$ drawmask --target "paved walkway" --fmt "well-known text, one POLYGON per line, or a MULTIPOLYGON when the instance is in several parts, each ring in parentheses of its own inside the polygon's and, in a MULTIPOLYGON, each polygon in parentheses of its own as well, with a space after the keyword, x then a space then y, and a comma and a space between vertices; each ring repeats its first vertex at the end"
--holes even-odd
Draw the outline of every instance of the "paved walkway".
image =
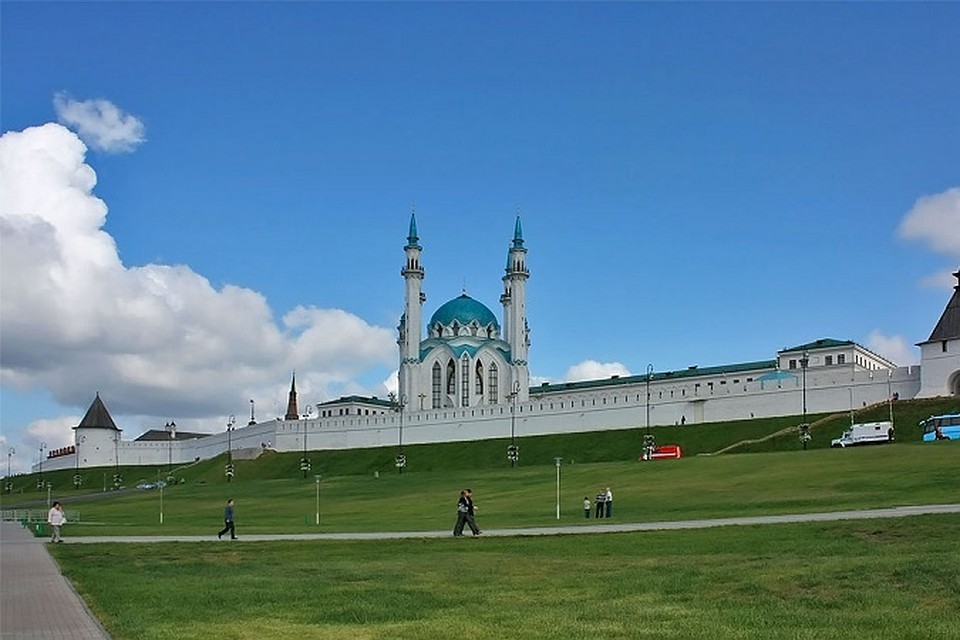
MULTIPOLYGON (((3 522, 0 526, 0 591, 3 595, 0 613, 0 639, 5 640, 45 640, 49 639, 80 640, 110 640, 108 636, 64 577, 46 549, 46 538, 35 538, 17 523, 3 522)), ((849 511, 643 523, 615 523, 607 520, 601 523, 520 529, 485 530, 481 537, 497 537, 654 531, 769 524, 891 518, 930 514, 960 513, 960 504, 942 504, 849 511)), ((217 541, 214 536, 176 536, 68 537, 64 539, 67 544, 108 543, 200 542, 224 544, 239 544, 246 541, 299 540, 360 540, 428 538, 451 538, 451 531, 285 534, 242 535, 239 542, 217 541)))
POLYGON ((109 636, 60 572, 46 548, 48 537, 36 538, 17 522, 0 522, 0 637, 4 640, 109 640, 109 636))

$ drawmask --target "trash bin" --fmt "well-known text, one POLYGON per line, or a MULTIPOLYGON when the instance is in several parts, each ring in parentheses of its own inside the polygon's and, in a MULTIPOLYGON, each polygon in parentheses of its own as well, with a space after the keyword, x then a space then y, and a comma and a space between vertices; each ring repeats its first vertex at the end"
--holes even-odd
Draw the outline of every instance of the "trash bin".
POLYGON ((34 525, 34 533, 35 537, 44 537, 47 535, 45 523, 39 522, 34 525))

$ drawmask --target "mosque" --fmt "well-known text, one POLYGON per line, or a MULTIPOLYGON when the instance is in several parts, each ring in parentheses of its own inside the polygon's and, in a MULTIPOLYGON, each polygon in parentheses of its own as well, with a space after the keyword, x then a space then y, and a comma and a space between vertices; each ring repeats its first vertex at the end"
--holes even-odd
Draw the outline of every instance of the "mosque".
POLYGON ((804 413, 840 412, 894 399, 960 396, 960 270, 953 275, 959 280, 943 313, 927 340, 920 342, 921 364, 901 367, 853 341, 823 338, 782 350, 767 360, 639 374, 578 382, 530 384, 528 362, 531 341, 526 308, 527 254, 519 216, 508 246, 500 300, 502 324, 488 306, 464 293, 438 307, 424 325, 424 269, 415 215, 411 215, 401 272, 405 285, 405 304, 398 328, 398 394, 389 398, 349 396, 300 409, 293 376, 285 417, 257 422, 253 414, 245 427, 230 423, 213 434, 178 432, 173 422, 126 441, 99 395, 75 429, 75 445, 49 452, 41 467, 46 470, 101 466, 156 465, 173 466, 230 452, 232 459, 255 458, 266 450, 301 452, 307 469, 310 451, 396 446, 396 466, 406 466, 405 445, 504 438, 510 460, 522 459, 522 438, 529 436, 763 418, 804 413))

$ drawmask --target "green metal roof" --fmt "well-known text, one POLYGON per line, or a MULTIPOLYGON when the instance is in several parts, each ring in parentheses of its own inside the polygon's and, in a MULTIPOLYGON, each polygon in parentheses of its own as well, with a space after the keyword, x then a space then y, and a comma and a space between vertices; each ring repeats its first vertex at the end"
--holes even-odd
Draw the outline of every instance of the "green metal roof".
POLYGON ((838 340, 830 338, 823 338, 814 341, 789 348, 783 349, 777 353, 800 351, 808 351, 820 349, 853 346, 857 343, 849 340, 838 340))
MULTIPOLYGON (((747 371, 770 370, 775 370, 778 363, 775 359, 711 367, 702 367, 694 366, 680 371, 654 372, 649 380, 658 382, 689 379, 700 377, 742 373, 747 371)), ((607 387, 630 385, 647 382, 647 374, 625 376, 616 376, 604 379, 573 382, 553 383, 546 383, 530 389, 531 394, 544 394, 553 392, 583 390, 607 387)))

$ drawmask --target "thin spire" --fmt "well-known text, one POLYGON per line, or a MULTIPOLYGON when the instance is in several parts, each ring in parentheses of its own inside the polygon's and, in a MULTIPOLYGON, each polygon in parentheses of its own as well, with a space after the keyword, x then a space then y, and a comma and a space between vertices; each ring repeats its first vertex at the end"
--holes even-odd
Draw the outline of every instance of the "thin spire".
POLYGON ((288 398, 288 403, 287 412, 285 416, 285 420, 299 420, 299 415, 297 403, 297 394, 295 380, 295 371, 294 369, 292 379, 291 386, 288 398))
POLYGON ((520 214, 518 213, 516 219, 514 235, 513 244, 513 248, 522 248, 524 243, 523 238, 520 214))
POLYGON ((409 227, 407 248, 420 248, 418 242, 418 235, 415 216, 415 203, 413 203, 411 213, 410 223, 409 227))

